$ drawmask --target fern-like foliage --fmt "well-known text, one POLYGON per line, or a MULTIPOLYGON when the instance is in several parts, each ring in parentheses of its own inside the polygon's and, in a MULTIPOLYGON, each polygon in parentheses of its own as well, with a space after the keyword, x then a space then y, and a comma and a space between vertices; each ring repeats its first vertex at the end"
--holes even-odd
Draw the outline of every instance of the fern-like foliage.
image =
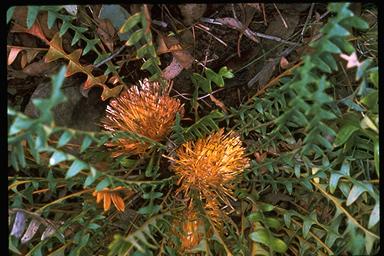
POLYGON ((115 235, 113 242, 109 246, 109 255, 116 255, 120 256, 125 255, 129 255, 135 247, 143 255, 151 252, 147 249, 156 249, 159 245, 159 239, 155 238, 156 233, 164 234, 165 230, 169 230, 169 222, 167 219, 171 213, 167 212, 152 217, 147 220, 144 224, 139 227, 133 232, 128 235, 129 236, 124 237, 120 235, 115 235))
POLYGON ((149 71, 152 76, 148 79, 151 81, 156 80, 164 81, 161 78, 160 60, 157 55, 155 47, 153 43, 153 39, 152 34, 150 29, 151 21, 149 16, 147 7, 145 5, 142 10, 129 17, 121 27, 119 33, 133 32, 130 37, 124 45, 131 46, 136 46, 137 50, 137 58, 143 58, 144 62, 140 69, 149 71), (131 30, 138 27, 140 27, 134 31, 131 30))
POLYGON ((175 124, 173 128, 174 133, 171 135, 171 139, 176 145, 180 145, 180 144, 189 140, 195 140, 203 137, 209 134, 214 131, 219 129, 217 122, 224 119, 224 114, 217 110, 216 110, 203 117, 196 121, 195 123, 188 127, 183 128, 180 124, 180 117, 181 116, 177 115, 175 124))
MULTIPOLYGON (((271 206, 282 200, 287 200, 291 206, 289 210, 274 206, 275 216, 280 216, 286 226, 279 231, 286 233, 290 238, 289 251, 293 247, 298 248, 300 254, 304 254, 310 250, 320 255, 337 255, 346 251, 355 254, 369 254, 377 252, 378 248, 379 197, 373 174, 379 178, 377 156, 378 152, 377 105, 377 68, 369 68, 371 60, 366 60, 358 64, 355 78, 360 85, 350 97, 336 100, 333 93, 338 90, 328 77, 338 70, 339 61, 335 59, 335 54, 351 55, 356 50, 348 39, 353 29, 367 29, 367 24, 349 10, 348 4, 329 4, 329 10, 335 14, 321 30, 322 38, 310 44, 315 51, 309 56, 304 56, 302 65, 295 70, 293 77, 280 79, 280 88, 271 89, 262 97, 254 97, 250 103, 238 109, 231 109, 231 113, 236 116, 235 127, 245 136, 252 138, 248 150, 256 155, 256 160, 252 164, 252 172, 246 177, 251 181, 256 176, 258 190, 262 191, 270 188, 277 198, 272 200, 263 193, 253 196, 254 200, 273 202, 271 206), (309 193, 313 195, 313 200, 322 206, 321 210, 307 204, 308 211, 297 205, 309 200, 301 197, 309 193), (339 106, 348 106, 348 110, 345 114, 339 106), (320 211, 329 217, 325 222, 320 211), (288 196, 278 196, 284 190, 288 196), (357 205, 365 209, 362 215, 357 205)), ((274 241, 269 232, 259 234, 250 238, 258 244, 263 244, 275 251, 281 242, 274 241)), ((251 222, 260 221, 265 226, 275 225, 270 220, 262 219, 260 213, 254 212, 251 218, 251 222)))
POLYGON ((331 4, 329 10, 338 13, 319 31, 324 35, 319 39, 310 45, 315 49, 314 53, 303 58, 303 65, 296 70, 294 78, 283 86, 282 90, 286 92, 289 98, 288 107, 283 114, 276 121, 278 125, 277 129, 281 129, 287 122, 289 127, 303 127, 306 135, 302 152, 307 155, 314 151, 320 155, 323 150, 318 147, 320 146, 328 150, 332 150, 332 144, 324 137, 336 135, 335 131, 326 123, 330 120, 337 118, 330 105, 334 99, 326 93, 331 84, 327 81, 326 76, 322 73, 332 73, 332 71, 337 71, 337 65, 333 55, 343 53, 350 54, 355 51, 352 45, 348 42, 347 37, 352 33, 348 32, 353 28, 367 28, 365 22, 358 17, 354 16, 346 5, 338 4, 331 4))

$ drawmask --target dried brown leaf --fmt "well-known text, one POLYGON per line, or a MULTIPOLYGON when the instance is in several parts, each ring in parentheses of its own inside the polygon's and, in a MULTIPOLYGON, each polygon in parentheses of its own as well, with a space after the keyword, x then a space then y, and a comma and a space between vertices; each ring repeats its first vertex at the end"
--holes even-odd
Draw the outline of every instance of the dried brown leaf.
POLYGON ((167 80, 171 80, 176 77, 176 76, 180 74, 180 73, 183 69, 183 67, 174 56, 172 60, 172 61, 162 72, 162 77, 167 80))
POLYGON ((99 35, 101 40, 106 46, 109 50, 109 51, 113 52, 114 48, 114 38, 116 31, 112 24, 110 20, 104 19, 98 19, 97 22, 98 22, 98 26, 96 31, 98 35, 99 35))
POLYGON ((286 69, 289 68, 290 64, 288 60, 283 56, 280 58, 280 66, 282 69, 286 69))
POLYGON ((53 70, 57 70, 58 66, 60 66, 60 64, 52 62, 51 63, 47 63, 42 60, 40 61, 34 62, 26 66, 22 71, 27 74, 31 76, 41 76, 49 74, 51 74, 53 70))
POLYGON ((27 33, 35 36, 39 38, 49 45, 49 41, 46 37, 37 19, 31 28, 29 28, 29 29, 23 26, 16 23, 15 22, 13 26, 10 31, 11 32, 16 32, 27 33))
POLYGON ((225 113, 229 113, 228 112, 226 108, 224 103, 216 98, 215 98, 211 93, 210 98, 215 104, 217 106, 222 109, 225 113))
POLYGON ((26 6, 16 6, 16 8, 14 10, 13 17, 12 17, 15 23, 19 24, 26 27, 27 26, 26 22, 28 10, 28 7, 26 6))
POLYGON ((8 65, 11 65, 13 63, 17 56, 23 49, 18 47, 12 47, 9 52, 7 62, 8 65))
POLYGON ((20 64, 20 65, 22 69, 28 64, 27 60, 27 56, 25 55, 21 55, 20 64))
POLYGON ((120 92, 123 86, 122 84, 111 89, 106 86, 105 83, 107 79, 107 76, 103 75, 96 77, 92 74, 93 66, 91 65, 85 66, 81 65, 79 59, 83 50, 78 49, 68 55, 62 48, 62 43, 61 39, 57 33, 49 43, 50 47, 45 57, 45 61, 50 62, 62 58, 69 60, 66 75, 67 77, 79 72, 83 73, 87 75, 87 79, 81 88, 83 95, 86 91, 94 86, 102 87, 103 91, 101 97, 103 101, 111 97, 117 96, 120 92))

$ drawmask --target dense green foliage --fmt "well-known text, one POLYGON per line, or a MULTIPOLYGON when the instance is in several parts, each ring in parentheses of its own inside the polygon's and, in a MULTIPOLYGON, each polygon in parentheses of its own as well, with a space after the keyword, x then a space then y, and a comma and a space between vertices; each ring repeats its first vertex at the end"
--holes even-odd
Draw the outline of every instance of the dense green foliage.
MULTIPOLYGON (((41 114, 34 120, 8 106, 8 139, 10 228, 16 221, 17 213, 22 212, 29 226, 36 218, 44 225, 43 230, 52 229, 55 235, 47 239, 36 238, 27 243, 29 255, 177 255, 178 238, 172 230, 173 220, 185 206, 175 197, 176 177, 167 169, 167 161, 162 155, 172 156, 174 149, 184 142, 201 138, 227 123, 228 130, 237 130, 245 143, 252 162, 234 191, 237 198, 234 213, 228 214, 231 220, 225 223, 225 236, 214 229, 214 235, 205 234, 200 243, 190 252, 201 252, 205 255, 273 255, 280 252, 289 255, 339 255, 346 253, 355 255, 376 254, 379 249, 379 210, 378 69, 369 58, 356 67, 356 81, 359 85, 350 96, 342 98, 338 96, 338 86, 332 77, 344 63, 336 56, 342 54, 350 55, 356 50, 348 38, 354 29, 367 29, 367 23, 352 13, 347 4, 335 3, 328 6, 333 15, 322 29, 322 37, 311 44, 315 52, 302 58, 303 64, 295 69, 292 76, 280 79, 279 84, 260 97, 255 97, 238 108, 231 107, 227 113, 216 110, 186 126, 178 115, 167 143, 163 144, 134 133, 87 132, 55 126, 51 109, 65 99, 61 89, 64 78, 65 68, 52 78, 52 93, 49 99, 36 99, 32 101, 41 114), (129 211, 105 213, 97 206, 90 192, 118 186, 132 190, 138 195, 125 204, 129 211), (106 142, 123 137, 151 144, 151 152, 139 158, 129 155, 111 159, 103 146, 106 142), (103 169, 98 162, 106 162, 109 169, 103 169), (33 193, 42 190, 50 193, 33 193), (78 147, 73 149, 72 145, 78 143, 78 147)), ((142 68, 148 70, 157 80, 160 71, 158 58, 153 46, 151 33, 146 30, 147 23, 144 12, 128 17, 120 32, 133 32, 125 45, 136 46, 138 57, 146 60, 142 68)), ((224 78, 231 78, 232 74, 225 67, 216 73, 209 69, 205 69, 205 77, 196 73, 190 76, 196 88, 195 99, 200 91, 211 93, 211 80, 218 86, 224 86, 224 78)), ((60 32, 62 36, 69 28, 75 31, 74 42, 85 39, 86 49, 95 51, 95 42, 83 36, 84 28, 73 25, 69 16, 61 14, 53 7, 44 7, 39 11, 48 10, 49 23, 58 18, 64 21, 60 32)), ((9 235, 9 250, 18 255, 21 245, 20 239, 9 235)), ((28 23, 31 27, 38 11, 32 7, 28 13, 28 23)), ((211 224, 209 218, 205 216, 207 231, 211 224)), ((100 58, 96 63, 105 56, 97 51, 100 58)))

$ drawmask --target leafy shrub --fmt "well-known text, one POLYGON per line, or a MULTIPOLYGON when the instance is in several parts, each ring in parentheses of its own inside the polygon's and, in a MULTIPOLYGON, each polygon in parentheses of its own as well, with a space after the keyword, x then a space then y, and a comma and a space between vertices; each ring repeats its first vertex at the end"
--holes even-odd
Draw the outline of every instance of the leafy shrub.
MULTIPOLYGON (((60 56, 72 61, 52 78, 52 93, 49 99, 36 99, 32 102, 40 112, 39 118, 31 118, 8 106, 9 212, 9 250, 16 254, 26 252, 30 255, 141 255, 193 253, 208 255, 273 255, 278 252, 293 255, 311 255, 374 254, 379 251, 379 195, 378 190, 379 168, 378 115, 378 69, 370 59, 355 63, 357 88, 354 93, 344 98, 337 97, 338 86, 331 80, 340 65, 338 55, 352 63, 355 49, 348 39, 353 29, 367 29, 366 22, 354 15, 345 3, 332 3, 327 6, 334 15, 321 30, 322 37, 311 44, 315 52, 302 58, 302 64, 294 70, 291 77, 281 78, 276 88, 271 88, 261 97, 255 97, 237 108, 230 107, 229 114, 216 110, 187 126, 181 121, 181 113, 177 113, 169 136, 161 140, 152 139, 132 131, 116 131, 88 132, 55 126, 51 109, 66 99, 61 90, 66 74, 79 61, 62 52, 60 56), (181 181, 172 168, 179 147, 208 136, 218 129, 225 120, 232 135, 240 137, 227 140, 234 144, 241 137, 246 143, 246 157, 250 159, 250 165, 242 172, 241 178, 231 180, 234 185, 220 189, 224 203, 204 197, 210 195, 209 186, 205 184, 203 197, 193 188, 184 190, 185 196, 177 192, 181 181), (105 145, 117 143, 124 140, 149 146, 140 156, 128 153, 111 159, 105 145), (98 206, 92 193, 104 204, 105 214, 98 206), (216 217, 222 224, 217 225, 216 217)), ((121 28, 121 32, 133 32, 125 45, 136 45, 138 57, 146 59, 142 67, 150 72, 153 80, 160 79, 159 59, 154 48, 145 9, 129 17, 121 28)), ((82 39, 87 43, 82 55, 91 50, 98 52, 95 42, 84 36, 85 30, 73 24, 69 15, 63 15, 57 7, 28 7, 27 29, 33 27, 38 11, 48 11, 48 23, 53 24, 57 18, 63 21, 57 40, 70 28, 74 30, 74 41, 82 39)), ((233 74, 224 67, 217 73, 210 69, 205 69, 205 77, 196 73, 192 74, 196 98, 200 89, 206 93, 212 93, 211 82, 224 87, 224 78, 231 78, 233 74)), ((231 160, 230 145, 222 157, 231 160)), ((206 148, 206 154, 195 158, 207 156, 216 149, 206 148)), ((7 21, 12 14, 8 11, 7 21)), ((90 72, 91 80, 96 78, 90 72)), ((118 95, 114 92, 107 97, 118 95)), ((200 168, 201 176, 205 169, 200 168)), ((219 168, 230 168, 226 165, 219 168)))

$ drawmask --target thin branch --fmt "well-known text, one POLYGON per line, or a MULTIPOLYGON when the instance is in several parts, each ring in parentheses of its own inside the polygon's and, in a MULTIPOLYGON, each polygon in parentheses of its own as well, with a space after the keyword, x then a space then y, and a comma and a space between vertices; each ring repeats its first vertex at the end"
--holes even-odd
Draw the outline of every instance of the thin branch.
MULTIPOLYGON (((243 31, 243 26, 240 21, 236 19, 227 17, 228 18, 209 19, 203 18, 205 19, 200 19, 204 22, 212 24, 221 25, 225 25, 233 29, 235 29, 241 32, 243 31)), ((275 41, 286 44, 291 45, 298 45, 299 43, 288 41, 284 39, 275 36, 267 35, 262 33, 256 32, 254 32, 248 28, 246 28, 244 32, 245 35, 253 41, 258 42, 257 37, 275 41)))
POLYGON ((365 232, 367 234, 377 239, 381 239, 377 235, 371 232, 360 224, 340 203, 337 198, 327 193, 320 185, 315 182, 311 181, 311 182, 317 189, 321 191, 322 195, 323 194, 334 203, 336 207, 344 213, 348 218, 350 220, 359 228, 365 232))
POLYGON ((97 68, 109 61, 111 60, 118 55, 125 49, 126 45, 124 44, 125 45, 121 46, 119 50, 118 50, 110 56, 105 59, 101 61, 93 67, 97 68))
POLYGON ((287 27, 288 29, 288 26, 280 11, 277 7, 276 4, 273 4, 279 15, 286 29, 287 27))
POLYGON ((303 37, 309 21, 312 15, 315 3, 312 3, 307 17, 302 30, 301 33, 301 37, 303 41, 303 37))

